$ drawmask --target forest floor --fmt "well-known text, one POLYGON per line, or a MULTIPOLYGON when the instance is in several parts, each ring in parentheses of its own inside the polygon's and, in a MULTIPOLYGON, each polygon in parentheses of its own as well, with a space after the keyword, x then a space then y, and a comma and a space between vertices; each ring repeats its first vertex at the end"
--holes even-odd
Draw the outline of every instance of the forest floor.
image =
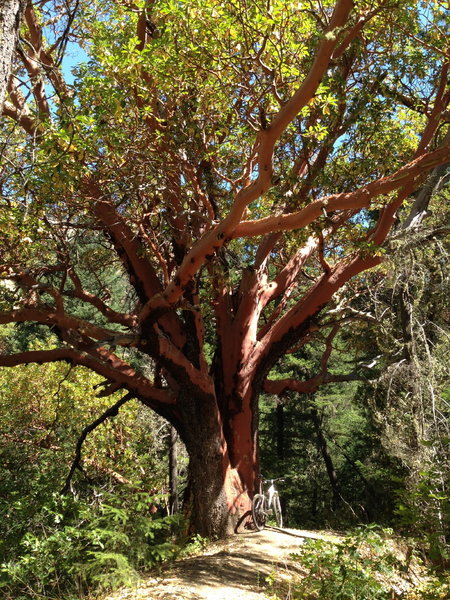
POLYGON ((263 531, 235 535, 228 540, 209 546, 203 554, 177 561, 157 574, 153 574, 142 581, 134 588, 126 588, 107 596, 102 600, 266 600, 267 578, 276 573, 278 578, 289 580, 295 568, 289 560, 289 555, 295 552, 306 538, 321 539, 339 542, 338 536, 322 532, 270 528, 263 531))

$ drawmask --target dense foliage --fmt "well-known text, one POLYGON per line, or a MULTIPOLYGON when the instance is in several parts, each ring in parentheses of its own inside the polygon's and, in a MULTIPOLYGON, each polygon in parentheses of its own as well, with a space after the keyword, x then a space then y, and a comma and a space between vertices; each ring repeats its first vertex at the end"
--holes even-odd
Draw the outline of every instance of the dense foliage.
POLYGON ((169 427, 182 439, 189 461, 183 509, 191 529, 218 538, 249 524, 247 517, 259 475, 287 475, 284 491, 288 521, 296 525, 346 527, 365 520, 388 523, 424 539, 424 552, 443 568, 448 558, 449 439, 448 336, 448 164, 450 157, 447 14, 441 2, 407 0, 217 1, 143 0, 33 0, 8 3, 23 20, 2 18, 16 53, 2 68, 0 207, 0 391, 3 589, 11 596, 81 594, 92 585, 113 586, 172 553, 176 526, 166 510, 169 427), (70 53, 76 65, 69 74, 70 53))
POLYGON ((87 439, 83 449, 83 471, 71 493, 62 496, 61 491, 73 457, 75 445, 83 427, 89 424, 105 406, 105 399, 92 400, 96 381, 88 371, 70 369, 62 365, 49 365, 37 376, 35 364, 13 370, 2 370, 0 378, 1 433, 0 454, 1 479, 0 484, 0 587, 6 598, 70 597, 78 598, 90 589, 107 589, 135 581, 141 571, 178 555, 185 544, 186 525, 180 515, 171 516, 168 507, 168 483, 167 470, 168 426, 147 409, 129 404, 121 408, 119 415, 95 430, 87 439), (72 419, 75 410, 78 420, 72 419))
POLYGON ((300 571, 302 576, 297 575, 294 570, 289 583, 280 581, 275 574, 270 579, 271 599, 291 598, 295 600, 390 600, 395 597, 404 600, 443 600, 448 597, 450 588, 447 580, 423 570, 422 562, 411 547, 392 537, 392 531, 371 527, 357 529, 339 541, 315 540, 307 540, 293 557, 295 570, 300 571))

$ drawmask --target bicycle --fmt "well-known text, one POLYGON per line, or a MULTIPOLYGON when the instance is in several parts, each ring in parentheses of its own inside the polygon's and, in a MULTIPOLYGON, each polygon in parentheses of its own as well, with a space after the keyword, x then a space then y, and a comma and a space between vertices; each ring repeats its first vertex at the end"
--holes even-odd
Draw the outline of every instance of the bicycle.
POLYGON ((255 494, 252 500, 252 516, 255 527, 260 532, 265 526, 270 511, 273 511, 276 523, 279 528, 282 528, 283 524, 283 520, 280 501, 278 492, 275 487, 274 482, 279 481, 285 481, 281 478, 267 479, 260 478, 259 489, 259 493, 255 494), (266 493, 263 490, 263 483, 271 483, 266 493))

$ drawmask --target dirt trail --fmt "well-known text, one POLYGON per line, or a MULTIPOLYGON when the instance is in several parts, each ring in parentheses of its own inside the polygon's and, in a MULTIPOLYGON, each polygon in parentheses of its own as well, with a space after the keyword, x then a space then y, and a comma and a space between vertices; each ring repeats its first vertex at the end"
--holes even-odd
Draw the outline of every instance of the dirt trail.
POLYGON ((288 529, 284 530, 268 529, 261 532, 236 535, 228 541, 212 547, 204 554, 175 562, 162 573, 160 577, 149 577, 133 589, 128 588, 104 598, 104 600, 265 600, 269 597, 263 593, 266 586, 266 577, 275 571, 280 572, 286 571, 287 561, 290 554, 295 552, 306 538, 338 539, 336 537, 304 531, 288 529))

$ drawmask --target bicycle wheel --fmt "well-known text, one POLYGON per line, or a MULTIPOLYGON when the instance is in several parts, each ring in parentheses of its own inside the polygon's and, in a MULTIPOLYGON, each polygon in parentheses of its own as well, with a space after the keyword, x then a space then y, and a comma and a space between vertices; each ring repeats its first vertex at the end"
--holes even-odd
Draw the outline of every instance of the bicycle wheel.
POLYGON ((283 520, 280 501, 279 497, 277 493, 275 493, 273 497, 273 509, 276 523, 279 528, 283 528, 283 520))
POLYGON ((257 494, 253 497, 252 504, 252 516, 255 527, 259 532, 264 528, 266 521, 266 514, 264 508, 264 504, 265 500, 263 494, 257 494))

